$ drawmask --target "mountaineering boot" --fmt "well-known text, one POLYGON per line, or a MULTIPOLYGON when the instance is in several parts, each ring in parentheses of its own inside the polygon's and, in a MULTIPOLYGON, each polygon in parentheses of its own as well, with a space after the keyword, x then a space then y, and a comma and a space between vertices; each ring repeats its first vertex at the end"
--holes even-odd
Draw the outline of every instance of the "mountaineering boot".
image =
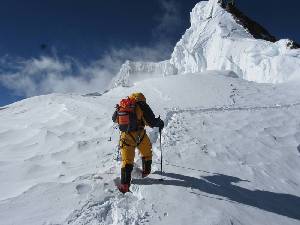
POLYGON ((126 167, 121 168, 121 184, 118 185, 118 188, 120 192, 125 193, 130 191, 129 189, 131 181, 131 173, 133 169, 133 165, 128 164, 126 165, 124 166, 126 167))
POLYGON ((130 191, 129 188, 129 184, 119 184, 118 187, 119 191, 123 193, 129 192, 130 191))
POLYGON ((143 178, 148 176, 151 172, 151 168, 152 160, 145 160, 144 156, 142 159, 142 176, 143 178))

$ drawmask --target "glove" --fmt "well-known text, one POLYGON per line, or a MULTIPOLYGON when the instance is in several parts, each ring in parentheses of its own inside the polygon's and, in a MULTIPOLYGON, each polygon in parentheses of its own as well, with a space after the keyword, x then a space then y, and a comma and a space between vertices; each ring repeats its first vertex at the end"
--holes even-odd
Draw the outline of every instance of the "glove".
POLYGON ((164 123, 163 120, 162 120, 159 118, 157 118, 156 127, 160 128, 159 129, 160 132, 164 127, 164 123))

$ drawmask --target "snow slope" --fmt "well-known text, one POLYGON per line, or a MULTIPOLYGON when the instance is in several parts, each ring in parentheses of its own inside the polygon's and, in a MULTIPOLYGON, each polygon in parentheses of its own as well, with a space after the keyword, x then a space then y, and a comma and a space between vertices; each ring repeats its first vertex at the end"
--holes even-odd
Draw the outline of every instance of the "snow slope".
POLYGON ((266 224, 278 225, 300 224, 300 163, 300 95, 299 88, 300 50, 292 50, 287 47, 288 40, 281 40, 275 43, 255 39, 226 11, 218 5, 216 0, 196 4, 191 14, 191 26, 176 45, 170 60, 156 63, 126 61, 113 83, 114 88, 102 94, 96 93, 83 96, 72 94, 54 94, 30 98, 0 109, 0 225, 46 225, 70 224, 74 225, 95 224, 218 224, 239 225, 266 224), (157 129, 148 129, 154 152, 153 172, 146 180, 139 177, 141 162, 137 154, 133 176, 132 193, 120 194, 116 189, 114 183, 119 176, 120 168, 117 151, 119 133, 110 118, 116 104, 122 98, 137 90, 143 92, 156 115, 160 115, 166 125, 162 135, 164 173, 162 182, 159 172, 160 164, 159 136, 157 129), (260 84, 249 81, 286 84, 260 84))
MULTIPOLYGON (((300 216, 300 176, 300 116, 300 84, 296 82, 277 85, 250 82, 234 77, 231 72, 213 71, 209 72, 148 79, 147 82, 141 81, 130 87, 118 87, 100 96, 87 96, 54 94, 31 98, 8 106, 0 111, 0 225, 73 224, 208 224, 299 224, 300 216), (147 179, 139 179, 135 168, 132 188, 132 193, 120 194, 114 186, 114 179, 119 176, 119 162, 114 161, 118 136, 118 131, 114 129, 110 118, 114 107, 121 97, 125 97, 134 91, 142 91, 146 96, 156 115, 161 115, 166 125, 162 137, 164 171, 163 182, 159 180, 160 157, 158 133, 156 129, 148 129, 153 144, 154 158, 153 172, 147 179)), ((136 167, 141 166, 141 160, 136 156, 136 167)))
POLYGON ((195 6, 191 13, 191 26, 185 33, 176 45, 170 59, 166 61, 157 63, 137 62, 128 62, 123 65, 117 77, 113 82, 114 86, 122 85, 127 86, 134 82, 137 76, 146 78, 153 75, 152 71, 160 71, 160 75, 168 75, 201 72, 208 70, 230 70, 236 73, 240 77, 247 80, 263 83, 280 83, 292 80, 298 80, 300 77, 300 49, 291 49, 288 47, 290 40, 280 40, 274 43, 268 41, 256 39, 241 25, 237 23, 233 16, 219 5, 217 0, 210 0, 208 1, 202 1, 195 6))

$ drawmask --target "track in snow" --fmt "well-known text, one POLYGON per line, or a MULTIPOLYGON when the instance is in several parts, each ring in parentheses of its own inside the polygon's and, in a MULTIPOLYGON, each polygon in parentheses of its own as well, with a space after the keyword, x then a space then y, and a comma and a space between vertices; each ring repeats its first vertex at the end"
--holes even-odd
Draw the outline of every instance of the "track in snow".
POLYGON ((148 213, 143 211, 142 207, 145 203, 143 199, 139 199, 136 194, 130 193, 124 195, 120 193, 114 193, 114 196, 107 197, 102 201, 96 201, 91 199, 80 209, 74 211, 66 220, 65 224, 80 225, 89 225, 93 224, 97 225, 112 224, 143 224, 147 222, 148 213))
MULTIPOLYGON (((149 204, 149 199, 146 200, 143 194, 144 185, 155 184, 161 183, 156 179, 151 178, 146 180, 137 180, 133 181, 132 192, 124 195, 115 190, 111 196, 101 201, 96 201, 92 198, 87 201, 81 209, 76 210, 66 219, 66 224, 78 225, 93 224, 145 224, 149 223, 149 217, 154 216, 153 205, 149 204)), ((215 174, 208 171, 185 167, 181 167, 168 161, 163 161, 166 166, 178 167, 176 169, 187 169, 209 174, 209 176, 202 178, 207 180, 198 179, 188 176, 172 173, 164 173, 164 176, 171 180, 166 181, 163 185, 170 186, 181 186, 187 188, 191 194, 196 195, 204 196, 218 200, 224 200, 230 203, 238 202, 265 210, 292 217, 299 219, 298 214, 291 211, 290 213, 279 207, 270 207, 262 202, 269 202, 278 201, 287 206, 287 205, 281 201, 285 201, 284 195, 263 191, 257 191, 255 192, 229 184, 227 188, 223 182, 219 184, 220 188, 216 190, 210 182, 216 182, 208 180, 218 176, 224 176, 219 174, 215 174), (234 193, 239 189, 249 197, 245 199, 243 194, 241 195, 234 193), (264 196, 267 193, 274 197, 266 200, 264 196), (255 202, 263 199, 259 206, 255 202), (259 197, 259 193, 263 195, 259 197)), ((195 113, 226 112, 260 111, 265 110, 277 110, 300 106, 300 103, 277 105, 263 106, 239 107, 217 107, 207 108, 181 109, 169 110, 166 116, 166 128, 168 128, 168 124, 175 114, 195 113)), ((155 138, 154 142, 158 142, 158 137, 153 130, 150 135, 155 138)), ((153 152, 156 153, 154 159, 159 160, 159 156, 158 152, 153 152)), ((224 179, 236 179, 233 177, 224 177, 224 179)), ((298 204, 298 199, 294 199, 295 203, 298 204)), ((209 152, 202 150, 206 154, 210 154, 209 152)), ((182 127, 179 123, 178 127, 182 127)), ((152 175, 158 174, 157 172, 152 175)))
POLYGON ((225 106, 221 107, 201 108, 181 109, 166 109, 168 112, 166 117, 167 119, 171 117, 172 117, 173 114, 178 113, 186 113, 184 112, 199 113, 215 112, 230 111, 256 111, 260 110, 277 109, 291 108, 292 107, 300 106, 300 103, 295 103, 291 104, 279 104, 267 106, 259 106, 231 107, 227 107, 225 106))
MULTIPOLYGON (((145 183, 149 183, 156 184, 159 180, 151 178, 147 180, 134 180, 132 186, 132 193, 128 193, 124 195, 118 192, 115 187, 109 190, 111 192, 110 196, 98 201, 92 195, 81 208, 75 210, 69 215, 64 224, 80 225, 95 224, 149 224, 150 218, 154 216, 153 205, 150 204, 149 199, 145 199, 143 191, 145 183)), ((166 115, 166 128, 168 128, 168 124, 175 114, 189 113, 196 114, 200 113, 223 112, 253 111, 270 110, 277 110, 300 106, 300 103, 296 103, 292 104, 277 105, 263 106, 237 107, 219 107, 203 108, 181 109, 169 109, 166 115)), ((191 194, 205 196, 210 197, 210 191, 215 195, 219 193, 213 193, 215 189, 211 189, 211 191, 205 189, 207 193, 198 190, 199 188, 198 183, 203 181, 197 180, 187 176, 184 177, 178 173, 174 178, 172 173, 164 173, 165 177, 176 179, 173 181, 166 181, 165 185, 170 186, 184 185, 185 179, 187 183, 187 191, 190 190, 189 184, 192 188, 191 194)), ((166 166, 178 167, 176 169, 184 169, 195 170, 210 174, 210 176, 216 176, 216 174, 197 169, 185 167, 181 167, 168 161, 163 161, 166 166)), ((213 197, 222 200, 226 200, 226 190, 219 192, 220 197, 213 197)), ((154 142, 157 143, 159 137, 154 130, 150 134, 154 142)), ((244 201, 243 197, 236 196, 232 193, 232 201, 244 201)), ((156 161, 159 161, 159 156, 158 152, 154 152, 156 161)), ((119 174, 115 171, 114 175, 118 176, 119 174)), ((228 191, 234 192, 230 187, 228 191)), ((279 212, 284 213, 278 209, 279 212)))

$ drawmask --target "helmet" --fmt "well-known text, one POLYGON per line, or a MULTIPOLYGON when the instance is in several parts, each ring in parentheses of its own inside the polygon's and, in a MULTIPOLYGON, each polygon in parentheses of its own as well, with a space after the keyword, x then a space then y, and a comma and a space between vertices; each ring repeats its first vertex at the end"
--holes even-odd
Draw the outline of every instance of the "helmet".
POLYGON ((145 97, 141 92, 136 92, 138 93, 132 93, 130 97, 131 98, 135 99, 135 101, 142 101, 146 102, 146 98, 145 97))

